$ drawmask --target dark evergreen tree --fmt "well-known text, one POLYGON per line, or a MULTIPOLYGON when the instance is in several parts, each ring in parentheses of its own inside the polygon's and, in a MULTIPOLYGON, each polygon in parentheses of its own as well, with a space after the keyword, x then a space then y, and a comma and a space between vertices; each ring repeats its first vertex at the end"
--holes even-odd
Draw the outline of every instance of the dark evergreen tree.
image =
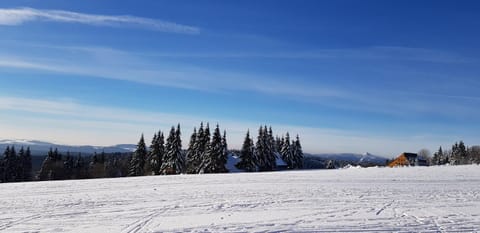
POLYGON ((432 165, 440 165, 444 164, 444 159, 445 161, 443 151, 441 146, 440 146, 438 151, 434 153, 434 155, 432 159, 432 165))
POLYGON ((292 168, 295 169, 299 169, 303 168, 303 152, 299 137, 297 134, 296 139, 293 144, 293 161, 292 168))
POLYGON ((222 156, 219 160, 219 164, 220 168, 222 165, 225 169, 224 172, 228 172, 228 171, 225 166, 227 164, 229 151, 228 150, 228 145, 226 137, 226 130, 224 130, 222 138, 221 146, 222 144, 222 156))
POLYGON ((265 139, 267 151, 266 152, 266 166, 263 170, 271 171, 276 169, 276 155, 277 151, 275 149, 275 141, 273 135, 272 129, 270 126, 267 132, 267 126, 264 126, 264 130, 268 134, 265 134, 266 138, 265 139))
POLYGON ((30 147, 27 147, 27 148, 23 157, 22 160, 23 165, 22 166, 23 176, 23 180, 27 181, 31 181, 32 179, 32 160, 30 147))
POLYGON ((5 170, 4 161, 3 157, 1 158, 0 159, 0 183, 6 182, 4 181, 5 175, 5 170))
POLYGON ((10 147, 7 146, 7 147, 4 153, 4 178, 4 182, 13 182, 17 181, 18 166, 17 165, 17 155, 14 146, 10 147))
POLYGON ((101 154, 97 154, 96 151, 92 157, 91 156, 91 161, 88 167, 89 169, 89 177, 92 178, 102 178, 106 177, 105 162, 105 152, 104 154, 103 150, 101 154))
POLYGON ((72 178, 74 174, 74 160, 72 156, 71 157, 70 152, 67 152, 65 159, 65 161, 63 161, 64 166, 64 178, 67 179, 72 179, 72 178))
POLYGON ((146 172, 150 174, 159 175, 165 149, 164 146, 164 136, 163 134, 160 130, 157 135, 155 133, 149 153, 150 155, 147 161, 148 161, 151 171, 146 170, 146 172))
POLYGON ((215 129, 209 146, 208 147, 207 152, 203 161, 202 168, 203 169, 202 173, 220 173, 228 171, 225 167, 226 159, 224 151, 224 147, 222 143, 222 138, 218 124, 215 129))
POLYGON ((51 147, 45 159, 42 164, 42 166, 40 170, 39 175, 40 180, 60 180, 65 179, 64 174, 64 166, 61 153, 59 153, 57 148, 56 147, 53 151, 51 147))
POLYGON ((185 173, 186 169, 186 161, 185 154, 182 149, 182 145, 181 134, 180 124, 177 124, 177 127, 175 133, 175 145, 177 156, 177 162, 176 160, 177 165, 176 166, 177 170, 177 174, 181 174, 185 173))
POLYGON ((144 169, 145 175, 154 175, 154 170, 153 165, 154 161, 155 163, 154 158, 157 156, 154 154, 158 153, 158 143, 157 145, 158 136, 156 132, 153 137, 151 142, 150 149, 147 154, 145 165, 144 169))
POLYGON ((199 142, 198 149, 197 151, 200 163, 199 164, 197 170, 198 173, 205 173, 206 169, 208 171, 207 164, 211 163, 211 158, 209 158, 208 153, 210 145, 211 138, 210 137, 210 131, 209 124, 208 122, 205 128, 205 129, 198 140, 199 142))
POLYGON ((265 133, 262 126, 259 127, 258 133, 257 140, 255 148, 255 162, 259 170, 263 170, 266 165, 266 156, 265 156, 267 149, 266 150, 265 137, 264 135, 265 133))
POLYGON ((196 137, 192 155, 193 156, 190 160, 190 164, 188 166, 187 172, 191 174, 195 174, 199 173, 201 169, 201 165, 204 158, 204 154, 206 150, 206 146, 205 142, 210 140, 206 140, 206 133, 203 126, 203 122, 201 122, 199 129, 197 133, 197 137, 196 137))
POLYGON ((187 161, 187 167, 186 172, 189 174, 193 174, 197 173, 197 169, 200 163, 200 158, 196 155, 198 155, 197 151, 197 144, 198 146, 197 139, 198 137, 196 128, 194 128, 194 130, 190 138, 189 145, 187 151, 186 157, 187 161))
POLYGON ((85 164, 85 161, 81 154, 79 153, 74 163, 74 170, 73 179, 83 179, 88 178, 88 168, 85 164))
POLYGON ((248 172, 253 172, 257 170, 257 165, 256 165, 254 152, 255 152, 253 141, 250 137, 250 134, 248 130, 246 136, 247 137, 245 137, 240 154, 240 161, 236 166, 237 168, 242 169, 248 172))
POLYGON ((15 173, 16 181, 19 182, 24 181, 24 180, 23 173, 24 175, 23 166, 23 160, 25 156, 25 151, 23 146, 22 146, 18 153, 17 157, 16 155, 15 173))
POLYGON ((183 167, 184 163, 183 154, 181 149, 180 128, 178 125, 177 130, 172 126, 169 136, 167 139, 166 148, 166 153, 165 153, 161 168, 161 174, 167 175, 174 174, 179 174, 183 171, 183 167))
POLYGON ((136 150, 133 155, 130 162, 129 171, 129 176, 140 176, 144 175, 145 157, 146 159, 147 151, 146 146, 144 141, 144 137, 142 133, 139 143, 138 141, 136 150))
POLYGON ((294 155, 291 144, 290 143, 290 137, 288 131, 284 139, 283 146, 281 152, 282 158, 286 163, 289 169, 294 169, 295 165, 295 160, 294 155))

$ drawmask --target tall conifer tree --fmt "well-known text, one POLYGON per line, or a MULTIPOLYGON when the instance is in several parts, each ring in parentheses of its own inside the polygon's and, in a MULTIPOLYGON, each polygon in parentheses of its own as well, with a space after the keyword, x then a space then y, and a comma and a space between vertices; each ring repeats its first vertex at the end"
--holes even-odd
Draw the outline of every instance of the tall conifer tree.
POLYGON ((130 162, 129 172, 129 176, 140 176, 144 175, 145 157, 146 159, 147 152, 146 145, 144 141, 144 138, 143 133, 137 145, 137 146, 136 150, 133 155, 130 162))

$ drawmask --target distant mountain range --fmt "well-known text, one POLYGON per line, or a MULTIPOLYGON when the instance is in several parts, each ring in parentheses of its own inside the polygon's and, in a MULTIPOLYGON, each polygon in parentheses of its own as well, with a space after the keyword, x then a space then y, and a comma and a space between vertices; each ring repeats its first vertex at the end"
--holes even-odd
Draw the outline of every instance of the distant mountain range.
POLYGON ((8 139, 6 140, 0 140, 0 155, 4 151, 7 146, 14 146, 18 150, 22 147, 29 147, 32 152, 32 155, 44 155, 48 152, 50 148, 58 148, 59 152, 66 152, 68 151, 73 153, 92 154, 96 152, 100 154, 103 150, 106 153, 113 153, 117 152, 124 153, 135 151, 136 145, 130 144, 122 144, 110 146, 96 146, 84 145, 80 146, 64 145, 35 140, 12 140, 8 139))
MULTIPOLYGON (((361 165, 372 166, 377 165, 381 166, 386 164, 387 158, 381 156, 373 155, 367 152, 363 154, 347 153, 329 154, 305 154, 307 161, 311 161, 311 163, 315 163, 315 161, 321 162, 319 166, 329 160, 333 160, 341 164, 361 165)), ((318 166, 313 166, 316 167, 318 166)))

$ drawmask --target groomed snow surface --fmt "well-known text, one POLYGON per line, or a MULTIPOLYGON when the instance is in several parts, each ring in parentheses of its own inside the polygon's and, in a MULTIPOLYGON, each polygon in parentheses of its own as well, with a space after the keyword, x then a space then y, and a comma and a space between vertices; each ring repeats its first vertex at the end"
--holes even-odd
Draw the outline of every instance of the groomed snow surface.
POLYGON ((292 171, 288 172, 161 176, 108 179, 0 184, 0 232, 204 232, 433 232, 480 232, 480 165, 461 166, 394 168, 354 168, 335 170, 292 171))

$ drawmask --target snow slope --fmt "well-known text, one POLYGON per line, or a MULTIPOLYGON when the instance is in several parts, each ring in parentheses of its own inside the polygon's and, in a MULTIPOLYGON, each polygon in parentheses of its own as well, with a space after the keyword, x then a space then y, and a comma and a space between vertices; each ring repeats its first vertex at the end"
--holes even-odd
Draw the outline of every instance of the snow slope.
POLYGON ((480 232, 480 165, 464 166, 389 168, 352 168, 348 169, 263 173, 249 173, 165 176, 66 181, 0 184, 0 232, 184 232, 188 231, 205 232, 365 232, 379 231, 390 232, 480 232))

